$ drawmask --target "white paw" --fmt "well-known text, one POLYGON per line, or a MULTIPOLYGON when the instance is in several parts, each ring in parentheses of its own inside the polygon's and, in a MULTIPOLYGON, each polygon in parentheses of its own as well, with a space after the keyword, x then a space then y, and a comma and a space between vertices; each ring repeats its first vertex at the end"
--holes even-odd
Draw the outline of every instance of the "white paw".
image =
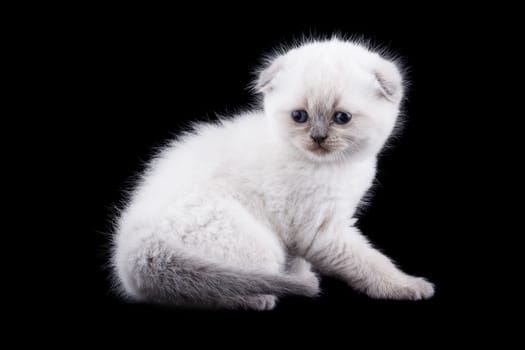
POLYGON ((301 258, 295 258, 291 263, 287 272, 292 276, 298 279, 304 283, 304 284, 309 285, 314 293, 312 294, 318 294, 320 290, 320 283, 318 275, 311 270, 311 264, 307 262, 301 258))
POLYGON ((275 308, 277 301, 277 297, 273 295, 261 295, 259 296, 255 296, 250 298, 248 305, 249 308, 260 311, 271 310, 275 308))
POLYGON ((302 282, 303 283, 310 286, 310 294, 307 295, 311 297, 318 295, 320 292, 320 282, 319 277, 315 273, 311 271, 308 271, 301 275, 302 276, 297 276, 302 282))
POLYGON ((405 286, 407 299, 416 300, 425 299, 429 299, 434 295, 435 289, 434 284, 430 283, 430 282, 423 278, 410 276, 409 279, 408 286, 405 286))
POLYGON ((384 283, 377 287, 368 289, 367 292, 371 297, 388 299, 405 300, 418 300, 431 298, 434 294, 434 285, 423 278, 410 276, 406 276, 402 281, 394 283, 384 283))

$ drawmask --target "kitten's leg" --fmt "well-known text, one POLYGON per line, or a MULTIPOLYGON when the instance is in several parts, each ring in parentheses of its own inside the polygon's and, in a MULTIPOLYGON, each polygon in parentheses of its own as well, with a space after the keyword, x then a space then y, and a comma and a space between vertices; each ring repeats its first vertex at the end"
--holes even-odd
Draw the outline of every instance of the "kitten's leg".
POLYGON ((368 242, 355 227, 351 227, 342 234, 338 234, 334 232, 320 232, 305 253, 305 257, 320 271, 343 279, 354 287, 375 298, 400 299, 410 299, 414 300, 430 298, 434 293, 434 286, 423 278, 414 277, 406 274, 397 268, 389 258, 371 246, 368 242))
MULTIPOLYGON (((252 217, 248 211, 234 200, 207 198, 191 208, 191 215, 184 215, 179 207, 168 208, 156 218, 144 223, 126 222, 121 225, 121 231, 117 239, 115 258, 116 271, 123 288, 128 295, 136 299, 186 306, 258 309, 270 309, 275 306, 276 298, 271 293, 302 293, 303 284, 295 279, 282 276, 286 257, 285 252, 276 235, 252 217)), ((304 284, 304 291, 310 293, 318 283, 304 284)))
POLYGON ((311 270, 311 264, 304 259, 304 258, 297 256, 292 256, 287 262, 287 267, 286 269, 288 273, 292 274, 301 275, 307 274, 312 271, 311 270))

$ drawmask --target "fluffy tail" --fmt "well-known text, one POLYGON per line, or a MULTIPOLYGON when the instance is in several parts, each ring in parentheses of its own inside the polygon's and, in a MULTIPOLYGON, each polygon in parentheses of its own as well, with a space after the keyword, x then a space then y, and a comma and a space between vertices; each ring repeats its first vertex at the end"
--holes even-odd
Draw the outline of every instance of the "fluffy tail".
POLYGON ((135 289, 131 294, 142 300, 183 305, 199 305, 204 306, 219 305, 223 302, 231 301, 247 296, 266 294, 278 295, 293 294, 308 296, 316 296, 319 292, 318 280, 314 278, 310 280, 293 275, 275 275, 247 272, 213 265, 202 260, 175 252, 165 246, 159 247, 158 243, 154 249, 146 249, 138 259, 131 270, 131 278, 135 289))

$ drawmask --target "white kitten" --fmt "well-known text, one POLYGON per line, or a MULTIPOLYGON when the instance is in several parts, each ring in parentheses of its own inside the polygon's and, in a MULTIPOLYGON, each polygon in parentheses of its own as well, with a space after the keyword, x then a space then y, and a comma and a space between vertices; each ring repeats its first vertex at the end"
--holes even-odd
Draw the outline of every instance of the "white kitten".
POLYGON ((255 90, 264 94, 264 110, 250 112, 216 124, 203 124, 168 147, 153 161, 120 218, 114 244, 114 264, 115 272, 125 294, 135 300, 168 303, 178 305, 265 309, 273 308, 279 295, 290 293, 313 296, 319 292, 318 278, 311 269, 343 279, 355 288, 375 298, 418 299, 432 297, 433 285, 421 278, 409 276, 401 271, 384 255, 372 247, 354 225, 353 215, 361 199, 372 183, 375 174, 376 156, 393 130, 403 93, 402 76, 393 63, 355 43, 333 39, 304 44, 273 59, 260 74, 255 90))

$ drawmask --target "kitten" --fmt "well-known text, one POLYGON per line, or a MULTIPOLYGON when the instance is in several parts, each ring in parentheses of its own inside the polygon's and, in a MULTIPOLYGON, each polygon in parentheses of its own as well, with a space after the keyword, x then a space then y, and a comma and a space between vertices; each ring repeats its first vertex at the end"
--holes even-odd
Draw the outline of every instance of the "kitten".
POLYGON ((424 279, 407 275, 396 267, 389 258, 373 248, 354 225, 353 214, 374 179, 377 155, 394 128, 403 94, 402 76, 395 64, 357 43, 335 39, 306 43, 272 59, 260 73, 254 88, 264 96, 263 108, 212 124, 199 124, 193 132, 175 141, 153 161, 134 192, 129 204, 120 216, 114 242, 114 271, 123 292, 134 300, 155 302, 186 306, 262 309, 273 309, 279 295, 290 294, 313 296, 319 293, 318 276, 312 270, 337 277, 373 298, 404 299, 423 299, 433 296, 434 286, 424 279))

